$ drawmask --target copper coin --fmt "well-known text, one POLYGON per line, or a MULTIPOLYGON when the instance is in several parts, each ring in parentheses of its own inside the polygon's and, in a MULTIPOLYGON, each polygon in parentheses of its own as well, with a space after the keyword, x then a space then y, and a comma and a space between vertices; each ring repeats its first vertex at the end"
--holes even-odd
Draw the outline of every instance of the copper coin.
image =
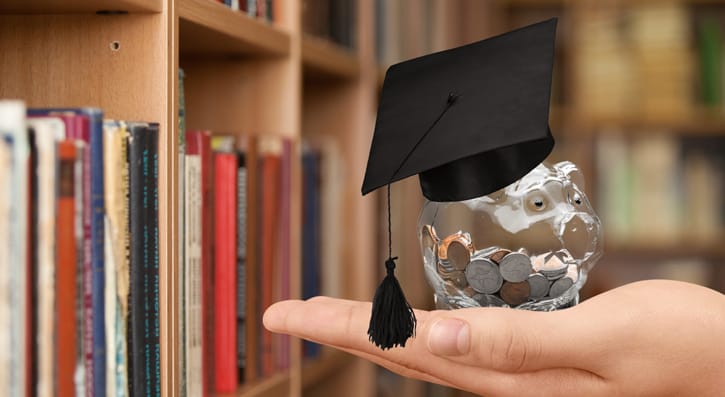
POLYGON ((471 253, 466 245, 458 241, 454 241, 449 244, 447 250, 448 260, 456 269, 461 270, 465 270, 470 261, 471 253))
POLYGON ((525 281, 532 272, 532 267, 530 258, 524 254, 516 252, 512 252, 505 256, 499 263, 500 272, 504 280, 509 282, 516 283, 525 281))
POLYGON ((508 304, 512 306, 517 306, 524 303, 528 301, 530 294, 530 287, 528 282, 524 281, 525 282, 504 282, 501 288, 500 293, 502 299, 508 304))
POLYGON ((495 252, 488 258, 498 265, 503 258, 504 257, 511 252, 511 251, 504 249, 500 249, 495 252))
POLYGON ((448 281, 457 288, 461 289, 465 288, 468 284, 464 272, 460 271, 454 271, 446 274, 441 277, 448 281))

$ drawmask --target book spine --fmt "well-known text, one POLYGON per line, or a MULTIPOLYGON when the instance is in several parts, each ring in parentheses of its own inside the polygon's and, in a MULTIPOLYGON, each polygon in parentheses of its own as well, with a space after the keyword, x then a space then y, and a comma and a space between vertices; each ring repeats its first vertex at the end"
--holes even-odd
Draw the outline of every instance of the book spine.
POLYGON ((25 387, 27 395, 37 395, 37 385, 35 381, 38 377, 38 342, 40 338, 38 323, 40 313, 38 305, 38 228, 38 150, 35 138, 35 130, 30 126, 28 133, 29 146, 28 171, 27 176, 28 180, 27 189, 28 198, 26 231, 27 235, 25 244, 27 265, 26 278, 26 311, 25 315, 26 325, 26 356, 25 360, 26 370, 25 387))
POLYGON ((258 188, 259 164, 257 152, 257 141, 255 137, 251 136, 247 138, 244 163, 246 170, 246 212, 245 279, 246 286, 245 303, 245 313, 244 332, 246 341, 245 346, 246 357, 245 361, 244 382, 251 382, 257 379, 259 375, 259 335, 261 318, 259 314, 259 285, 258 281, 259 257, 258 243, 259 239, 259 214, 258 199, 259 193, 258 188))
POLYGON ((247 202, 247 169, 245 168, 243 155, 239 155, 239 165, 237 173, 237 267, 236 271, 237 279, 236 310, 237 325, 237 369, 239 382, 243 383, 245 378, 246 356, 246 296, 247 292, 246 283, 246 253, 247 235, 246 230, 247 224, 246 220, 247 202))
POLYGON ((77 260, 75 230, 75 175, 76 147, 74 141, 62 141, 57 144, 58 157, 56 239, 55 324, 54 328, 57 332, 57 340, 63 342, 56 345, 56 372, 55 389, 58 397, 75 397, 74 375, 77 359, 77 337, 76 302, 78 293, 76 280, 77 274, 77 260))
POLYGON ((158 127, 136 127, 131 128, 129 142, 130 194, 131 268, 131 320, 133 376, 132 382, 133 386, 132 394, 138 396, 160 396, 160 369, 159 320, 158 225, 158 127))
MULTIPOLYGON (((291 276, 291 243, 290 238, 291 216, 291 190, 292 180, 291 176, 292 168, 292 142, 288 139, 282 140, 282 148, 280 178, 280 187, 279 236, 280 248, 279 267, 279 273, 281 277, 279 289, 280 291, 279 300, 286 300, 290 298, 291 276)), ((288 369, 290 365, 290 352, 291 344, 289 335, 279 335, 278 369, 288 369)))
MULTIPOLYGON (((319 177, 318 158, 315 152, 305 152, 302 160, 303 174, 303 215, 302 246, 302 298, 307 299, 320 294, 320 272, 319 227, 320 223, 319 212, 319 177)), ((305 340, 303 344, 304 357, 313 358, 319 356, 319 345, 305 340)))
MULTIPOLYGON (((263 156, 262 163, 261 198, 262 215, 261 224, 261 280, 262 312, 272 304, 274 300, 275 282, 275 265, 278 253, 277 249, 276 232, 278 221, 277 215, 279 210, 279 198, 280 164, 281 160, 278 154, 269 153, 263 156)), ((269 376, 273 374, 275 369, 275 356, 274 337, 268 330, 262 330, 261 337, 261 367, 263 376, 269 376)))
POLYGON ((81 140, 75 140, 77 157, 74 168, 75 184, 74 189, 75 208, 74 235, 76 243, 76 283, 77 289, 75 310, 76 328, 76 340, 79 341, 76 351, 76 367, 74 380, 77 397, 82 397, 86 395, 86 340, 86 325, 85 284, 86 254, 84 250, 87 246, 88 239, 86 237, 85 217, 87 204, 85 206, 86 190, 86 167, 87 147, 85 142, 81 140))
POLYGON ((185 298, 185 356, 185 380, 187 395, 192 396, 201 396, 203 388, 202 370, 202 314, 201 289, 201 262, 202 230, 201 219, 202 215, 201 172, 200 154, 191 154, 192 143, 196 141, 190 138, 188 147, 190 154, 186 155, 185 168, 186 172, 185 181, 186 194, 185 235, 185 286, 184 290, 185 298))
POLYGON ((202 336, 203 374, 204 396, 214 395, 215 386, 214 333, 215 316, 214 305, 214 270, 213 245, 215 240, 214 231, 214 193, 213 189, 214 171, 214 163, 211 150, 211 135, 205 132, 200 135, 201 140, 199 147, 202 175, 201 181, 202 187, 202 235, 201 288, 202 316, 202 336))
POLYGON ((215 301, 215 364, 216 392, 234 392, 237 386, 236 355, 236 242, 236 176, 237 168, 236 155, 231 153, 215 153, 215 210, 215 264, 214 268, 215 276, 215 285, 214 289, 215 301))
MULTIPOLYGON (((180 171, 177 176, 178 186, 178 252, 178 292, 179 308, 178 312, 179 316, 178 323, 179 325, 177 339, 182 342, 186 340, 186 322, 185 277, 186 273, 185 250, 185 234, 186 224, 185 222, 186 210, 185 202, 187 201, 185 184, 186 180, 185 152, 186 154, 185 141, 185 114, 184 75, 183 69, 178 68, 178 93, 179 97, 178 112, 178 168, 180 171)), ((179 344, 179 373, 186 374, 186 352, 187 346, 184 342, 179 344)), ((187 397, 187 378, 183 376, 179 376, 179 397, 187 397)))
POLYGON ((91 249, 92 276, 91 293, 93 317, 92 324, 92 337, 93 345, 92 349, 93 365, 93 395, 105 392, 106 378, 105 373, 106 361, 105 356, 106 352, 105 323, 105 303, 104 286, 105 282, 104 267, 104 222, 105 218, 104 199, 103 148, 103 117, 100 111, 92 109, 86 109, 82 111, 89 117, 89 134, 91 177, 90 185, 91 249))

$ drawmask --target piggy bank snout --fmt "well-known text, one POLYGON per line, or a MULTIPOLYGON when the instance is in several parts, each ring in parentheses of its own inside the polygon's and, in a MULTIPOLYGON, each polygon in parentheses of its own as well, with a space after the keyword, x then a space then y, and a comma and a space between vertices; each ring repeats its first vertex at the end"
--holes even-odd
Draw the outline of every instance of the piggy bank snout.
POLYGON ((560 230, 563 246, 567 248, 571 255, 578 259, 583 259, 593 252, 597 247, 599 236, 599 231, 598 222, 590 214, 583 212, 578 212, 570 214, 563 219, 560 225, 560 230))

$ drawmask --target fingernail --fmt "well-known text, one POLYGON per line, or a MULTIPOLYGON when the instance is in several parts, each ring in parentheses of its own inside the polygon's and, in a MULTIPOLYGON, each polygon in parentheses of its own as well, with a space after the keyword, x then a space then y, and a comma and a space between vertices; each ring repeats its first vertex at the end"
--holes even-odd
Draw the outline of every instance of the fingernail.
POLYGON ((430 330, 428 341, 428 347, 430 352, 437 355, 448 356, 453 356, 465 354, 468 350, 469 344, 469 326, 466 322, 456 319, 442 319, 435 323, 430 330))

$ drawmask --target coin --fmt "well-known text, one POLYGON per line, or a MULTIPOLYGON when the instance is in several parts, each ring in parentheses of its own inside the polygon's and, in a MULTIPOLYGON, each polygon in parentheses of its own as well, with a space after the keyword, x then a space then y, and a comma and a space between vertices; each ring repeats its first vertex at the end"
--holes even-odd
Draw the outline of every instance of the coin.
POLYGON ((501 307, 507 304, 502 299, 495 295, 478 293, 472 297, 480 306, 485 307, 501 307))
POLYGON ((551 257, 547 259, 543 265, 537 271, 550 280, 555 280, 560 278, 566 274, 567 270, 567 264, 559 259, 556 255, 552 255, 551 257))
POLYGON ((525 282, 504 282, 501 288, 500 293, 502 299, 508 304, 512 306, 517 306, 528 301, 530 294, 530 288, 529 283, 524 281, 525 282))
POLYGON ((458 241, 452 241, 448 246, 447 251, 448 259, 455 268, 459 270, 465 270, 470 261, 470 257, 471 253, 467 246, 458 241))
POLYGON ((575 265, 570 265, 567 269, 565 276, 555 281, 551 286, 549 293, 549 297, 557 297, 562 295, 578 281, 579 274, 578 273, 578 267, 575 265))
POLYGON ((504 249, 500 249, 495 252, 488 258, 498 265, 503 258, 504 257, 511 252, 511 251, 504 249))
POLYGON ((473 244, 471 243, 470 236, 466 233, 459 232, 445 238, 439 245, 439 258, 447 261, 456 269, 462 271, 464 270, 470 261, 471 256, 474 251, 473 244))
POLYGON ((552 283, 549 293, 549 297, 556 297, 560 296, 565 293, 568 289, 572 287, 574 283, 571 279, 565 277, 557 280, 552 283))
POLYGON ((547 296, 549 292, 550 285, 550 281, 546 279, 546 277, 539 273, 534 273, 528 276, 527 281, 530 287, 530 297, 532 298, 539 299, 547 296))
POLYGON ((437 270, 439 274, 442 277, 444 277, 449 273, 456 271, 456 270, 447 260, 439 259, 437 263, 437 270))
POLYGON ((500 273, 505 281, 516 283, 525 281, 527 279, 528 275, 532 273, 532 268, 531 261, 527 255, 516 252, 512 252, 505 256, 499 263, 500 273))
POLYGON ((467 267, 465 273, 468 283, 476 292, 491 294, 497 292, 501 287, 503 280, 496 264, 489 260, 484 258, 483 258, 472 261, 467 267))

